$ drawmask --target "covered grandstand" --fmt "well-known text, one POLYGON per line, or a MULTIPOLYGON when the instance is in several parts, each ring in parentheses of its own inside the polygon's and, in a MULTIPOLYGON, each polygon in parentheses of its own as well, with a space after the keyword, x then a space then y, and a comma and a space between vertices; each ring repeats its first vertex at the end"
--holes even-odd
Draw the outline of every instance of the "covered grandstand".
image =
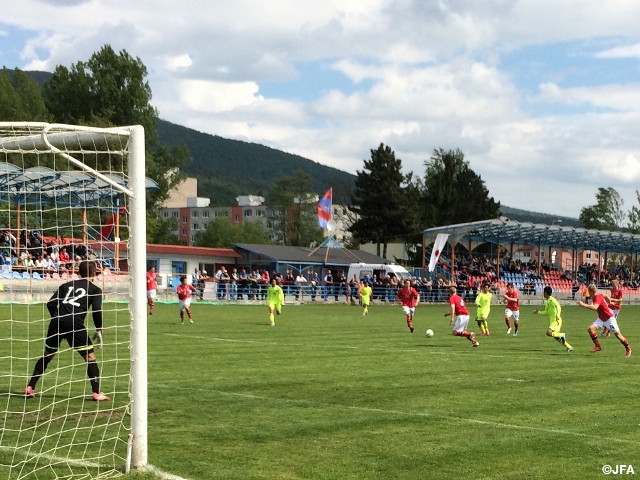
MULTIPOLYGON (((430 247, 438 234, 448 234, 448 252, 452 254, 444 258, 440 265, 439 275, 450 278, 456 274, 455 255, 462 250, 471 253, 478 247, 487 243, 495 247, 495 276, 502 290, 508 281, 514 283, 523 293, 540 294, 544 285, 550 285, 556 292, 567 293, 575 293, 575 285, 581 265, 579 254, 585 251, 598 252, 598 264, 603 260, 606 267, 608 255, 616 254, 629 260, 631 272, 637 271, 637 258, 640 251, 640 235, 622 232, 597 230, 568 226, 539 224, 513 221, 503 217, 495 219, 431 228, 423 230, 422 257, 422 265, 424 271, 430 252, 430 247), (507 257, 513 258, 515 251, 523 247, 534 247, 538 253, 536 273, 510 272, 503 269, 502 258, 507 257), (541 256, 543 249, 559 249, 568 252, 569 258, 567 265, 561 266, 555 265, 546 272, 542 267, 543 262, 541 256)), ((628 282, 626 288, 635 291, 634 284, 628 282)), ((472 281, 484 280, 480 276, 472 281)))

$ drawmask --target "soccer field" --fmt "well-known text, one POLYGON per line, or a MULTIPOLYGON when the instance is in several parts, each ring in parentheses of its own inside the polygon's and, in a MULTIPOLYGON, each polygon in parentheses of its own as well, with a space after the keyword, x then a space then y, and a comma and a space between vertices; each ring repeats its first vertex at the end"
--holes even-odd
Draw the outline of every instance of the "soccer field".
MULTIPOLYGON (((586 331, 594 312, 567 304, 563 309, 564 329, 575 351, 568 353, 545 333, 548 319, 530 314, 535 306, 522 307, 520 336, 505 335, 503 306, 494 305, 489 320, 491 337, 478 337, 481 346, 473 349, 467 340, 451 336, 447 317, 448 306, 420 305, 417 310, 414 334, 409 333, 400 307, 374 304, 365 318, 358 306, 315 304, 285 306, 275 328, 269 326, 266 306, 214 305, 193 303, 194 324, 179 325, 177 304, 158 304, 149 324, 149 462, 160 471, 185 479, 473 479, 603 478, 602 466, 632 465, 640 475, 640 425, 638 414, 637 381, 640 351, 639 307, 624 306, 620 318, 621 329, 639 355, 624 359, 624 349, 614 337, 602 339, 603 351, 590 355, 591 342, 586 331), (427 327, 436 331, 433 338, 424 337, 427 327)), ((136 473, 125 477, 150 479, 156 476, 136 473)))
MULTIPOLYGON (((490 317, 491 337, 479 337, 481 347, 473 349, 467 340, 451 336, 445 306, 420 306, 415 320, 416 332, 410 335, 400 307, 374 305, 366 318, 358 307, 342 305, 287 305, 274 328, 269 327, 265 306, 209 306, 194 304, 195 325, 178 325, 176 305, 161 305, 149 322, 150 462, 165 472, 191 479, 356 479, 481 478, 504 479, 541 478, 603 478, 603 465, 635 465, 640 474, 640 432, 637 391, 638 357, 624 358, 624 349, 615 338, 602 339, 603 352, 589 354, 592 343, 585 331, 594 313, 576 306, 564 306, 564 330, 576 351, 569 353, 545 334, 547 319, 530 314, 535 307, 523 307, 519 337, 505 335, 502 306, 494 306, 490 317), (423 336, 428 327, 436 332, 432 339, 423 336)), ((624 307, 620 319, 623 334, 640 347, 639 307, 624 307)))

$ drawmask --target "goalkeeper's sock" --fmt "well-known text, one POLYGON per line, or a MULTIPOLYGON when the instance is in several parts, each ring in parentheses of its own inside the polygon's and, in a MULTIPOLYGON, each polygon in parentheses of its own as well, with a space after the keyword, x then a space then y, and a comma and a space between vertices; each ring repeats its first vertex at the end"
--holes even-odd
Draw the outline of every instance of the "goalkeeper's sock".
POLYGON ((48 356, 44 355, 35 364, 33 373, 28 385, 34 389, 38 381, 45 371, 47 367, 53 356, 48 356))
POLYGON ((92 389, 92 392, 96 393, 100 393, 100 377, 99 368, 95 360, 88 360, 87 363, 87 375, 90 381, 92 389))

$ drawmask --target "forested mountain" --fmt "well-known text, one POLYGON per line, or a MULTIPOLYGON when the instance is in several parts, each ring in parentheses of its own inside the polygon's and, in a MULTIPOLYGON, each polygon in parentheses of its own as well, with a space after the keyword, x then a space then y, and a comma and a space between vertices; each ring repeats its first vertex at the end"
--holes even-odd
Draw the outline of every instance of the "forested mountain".
POLYGON ((262 145, 224 138, 204 133, 162 120, 158 120, 157 127, 160 143, 167 145, 187 145, 193 161, 183 169, 185 174, 198 178, 198 196, 209 197, 213 206, 227 206, 236 204, 235 197, 239 195, 260 195, 265 196, 274 180, 286 176, 292 176, 298 169, 312 175, 314 191, 321 196, 328 188, 333 187, 334 203, 348 203, 354 186, 355 176, 343 171, 323 165, 300 156, 287 153, 262 145))
POLYGON ((561 226, 579 227, 583 226, 579 219, 575 218, 554 215, 552 214, 537 212, 513 208, 505 206, 501 206, 501 211, 502 215, 512 220, 520 222, 527 222, 545 224, 549 225, 553 224, 561 226))
MULTIPOLYGON (((311 160, 258 144, 228 139, 204 133, 160 119, 157 125, 160 142, 167 145, 177 145, 186 144, 194 161, 185 168, 185 173, 198 179, 198 195, 211 198, 212 205, 221 206, 236 205, 235 197, 239 195, 265 195, 273 181, 284 176, 291 176, 297 169, 312 174, 314 192, 322 195, 329 187, 333 187, 334 203, 349 204, 355 181, 355 176, 343 171, 322 165, 311 160)), ((555 223, 564 226, 582 226, 578 219, 512 208, 502 205, 501 209, 504 216, 516 221, 551 224, 555 223)))

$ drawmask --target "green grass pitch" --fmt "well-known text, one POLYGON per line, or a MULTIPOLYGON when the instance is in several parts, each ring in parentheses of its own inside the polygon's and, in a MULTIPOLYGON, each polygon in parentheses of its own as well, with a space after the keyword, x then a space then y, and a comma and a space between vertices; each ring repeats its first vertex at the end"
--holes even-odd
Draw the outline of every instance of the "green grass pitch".
MULTIPOLYGON (((149 320, 149 462, 160 470, 186 479, 540 479, 603 479, 603 465, 633 465, 640 475, 640 426, 637 384, 640 361, 640 307, 624 305, 620 318, 621 329, 638 353, 624 359, 624 349, 614 337, 601 339, 603 351, 590 355, 592 344, 586 330, 595 313, 569 304, 563 307, 564 329, 575 350, 567 354, 560 344, 545 335, 548 319, 532 315, 534 306, 522 306, 520 336, 505 335, 503 306, 494 305, 489 319, 491 337, 478 337, 481 346, 473 349, 467 340, 450 335, 446 305, 420 305, 415 318, 416 333, 409 334, 401 307, 374 304, 365 318, 357 306, 322 304, 286 305, 273 328, 269 326, 267 306, 192 304, 195 324, 179 324, 177 304, 159 304, 149 320), (433 338, 425 338, 426 328, 435 330, 433 338)), ((132 473, 125 478, 152 479, 151 473, 132 473)), ((473 320, 469 329, 479 332, 473 320)))

